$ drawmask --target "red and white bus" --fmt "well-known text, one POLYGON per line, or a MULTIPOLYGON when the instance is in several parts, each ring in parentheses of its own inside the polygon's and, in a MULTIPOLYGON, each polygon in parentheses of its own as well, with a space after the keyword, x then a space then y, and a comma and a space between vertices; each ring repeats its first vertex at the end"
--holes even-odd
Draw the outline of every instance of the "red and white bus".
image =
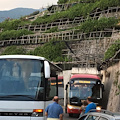
POLYGON ((82 104, 83 101, 87 99, 87 97, 91 97, 93 101, 94 102, 98 105, 97 106, 101 107, 102 106, 103 90, 103 83, 102 85, 101 80, 97 75, 87 74, 77 74, 73 75, 70 79, 70 80, 66 86, 66 112, 70 115, 68 116, 72 116, 74 114, 79 114, 81 113, 80 108, 82 104))

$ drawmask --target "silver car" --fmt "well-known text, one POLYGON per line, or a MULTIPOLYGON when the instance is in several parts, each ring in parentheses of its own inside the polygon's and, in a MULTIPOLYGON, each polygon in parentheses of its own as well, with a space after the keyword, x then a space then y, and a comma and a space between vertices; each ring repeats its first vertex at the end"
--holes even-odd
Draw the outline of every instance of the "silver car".
POLYGON ((100 112, 90 112, 85 114, 78 118, 78 120, 120 120, 120 113, 113 113, 109 111, 105 110, 101 110, 100 112))

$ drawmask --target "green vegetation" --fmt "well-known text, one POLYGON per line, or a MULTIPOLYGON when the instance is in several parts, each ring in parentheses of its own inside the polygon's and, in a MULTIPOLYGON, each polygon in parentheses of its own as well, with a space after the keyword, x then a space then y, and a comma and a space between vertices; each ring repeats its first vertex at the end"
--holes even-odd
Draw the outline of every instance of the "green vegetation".
POLYGON ((57 32, 59 31, 58 27, 54 27, 46 31, 46 33, 50 33, 57 32))
POLYGON ((1 23, 0 24, 0 29, 3 29, 4 31, 9 30, 17 30, 18 28, 18 26, 23 26, 31 22, 27 20, 26 20, 23 18, 19 19, 7 20, 6 20, 1 23))
MULTIPOLYGON (((24 29, 22 30, 17 30, 18 28, 18 26, 22 26, 32 23, 30 24, 36 25, 50 23, 62 18, 68 18, 71 20, 78 16, 83 16, 85 19, 89 18, 85 22, 80 24, 80 26, 73 28, 75 29, 79 29, 75 31, 78 32, 83 32, 88 33, 94 31, 98 31, 103 30, 106 28, 112 28, 117 26, 116 25, 118 24, 118 20, 114 18, 101 18, 97 20, 92 20, 89 15, 97 9, 104 10, 108 8, 109 7, 113 7, 120 6, 120 0, 62 0, 58 0, 58 4, 69 3, 73 3, 72 8, 71 6, 68 10, 60 12, 56 12, 55 14, 49 16, 47 15, 42 16, 44 17, 39 17, 35 20, 32 22, 25 20, 25 17, 20 18, 22 19, 16 20, 5 20, 4 22, 0 23, 0 29, 3 29, 3 32, 0 33, 0 40, 4 40, 15 39, 20 37, 24 35, 32 34, 33 32, 24 29), (80 2, 82 3, 77 4, 74 4, 74 2, 80 2), (83 4, 82 1, 84 2, 83 4)), ((56 40, 54 39, 40 47, 38 47, 33 51, 26 52, 25 48, 13 46, 7 47, 3 53, 1 54, 29 54, 33 55, 42 56, 50 60, 51 61, 57 62, 60 61, 67 61, 67 58, 64 58, 62 55, 62 50, 65 46, 64 42, 61 42, 60 40, 56 40)), ((116 40, 116 44, 113 44, 107 51, 104 58, 105 60, 110 58, 115 55, 116 51, 118 51, 120 48, 120 44, 117 43, 120 41, 119 39, 117 42, 116 40)), ((60 31, 57 26, 46 31, 46 33, 51 33, 60 31)), ((30 15, 34 15, 38 14, 39 11, 37 11, 33 13, 30 15)), ((120 29, 118 25, 117 27, 118 28, 120 29)))
POLYGON ((87 2, 85 3, 90 2, 96 2, 98 0, 58 0, 57 4, 58 3, 59 4, 70 3, 81 2, 85 2, 83 3, 87 2))
POLYGON ((103 10, 109 7, 120 6, 120 0, 97 0, 93 3, 81 3, 73 5, 74 6, 65 11, 60 12, 56 12, 55 14, 48 16, 46 15, 42 17, 38 17, 35 21, 32 22, 32 24, 39 24, 46 23, 50 23, 58 19, 63 18, 68 18, 73 19, 77 16, 84 16, 85 18, 97 8, 101 8, 99 9, 103 10))
POLYGON ((21 29, 23 30, 10 30, 4 31, 0 33, 0 40, 5 40, 14 39, 24 35, 32 34, 34 32, 29 31, 25 29, 21 29))
POLYGON ((30 14, 29 16, 33 16, 39 14, 40 11, 38 11, 40 10, 36 11, 30 14))
POLYGON ((22 55, 26 54, 26 49, 22 47, 19 47, 19 48, 16 46, 10 46, 6 48, 2 54, 3 55, 22 55))
POLYGON ((42 46, 41 47, 37 47, 34 51, 34 55, 41 56, 42 56, 48 59, 48 60, 56 62, 61 61, 65 61, 65 59, 62 55, 62 50, 65 46, 66 45, 62 42, 58 40, 53 40, 55 39, 51 40, 50 42, 46 43, 42 46))
POLYGON ((104 60, 110 59, 110 58, 114 56, 116 52, 120 49, 120 39, 118 40, 108 48, 108 49, 105 53, 104 60))
POLYGON ((10 55, 14 54, 12 55, 19 54, 23 55, 25 54, 32 55, 41 56, 46 58, 51 61, 57 62, 62 61, 68 61, 68 60, 67 58, 62 56, 62 50, 65 46, 64 42, 58 41, 60 40, 53 40, 55 39, 51 40, 50 42, 46 43, 42 46, 40 47, 36 47, 35 50, 27 52, 25 48, 22 47, 12 46, 7 47, 3 52, 2 55, 10 55))
POLYGON ((70 0, 58 0, 57 4, 58 3, 59 4, 63 4, 69 1, 70 0))
POLYGON ((98 19, 100 20, 95 20, 89 19, 80 25, 80 26, 74 28, 76 29, 80 29, 75 31, 79 32, 83 32, 88 33, 94 31, 100 31, 105 29, 106 28, 111 28, 115 27, 118 23, 118 19, 116 19, 113 17, 107 18, 103 17, 103 18, 98 19))
POLYGON ((0 33, 0 40, 5 40, 14 39, 24 35, 32 34, 34 32, 29 31, 25 29, 20 30, 16 30, 18 29, 18 26, 23 26, 31 22, 27 20, 26 20, 23 18, 19 19, 15 19, 11 20, 7 19, 1 23, 0 24, 0 29, 3 29, 3 32, 0 33))

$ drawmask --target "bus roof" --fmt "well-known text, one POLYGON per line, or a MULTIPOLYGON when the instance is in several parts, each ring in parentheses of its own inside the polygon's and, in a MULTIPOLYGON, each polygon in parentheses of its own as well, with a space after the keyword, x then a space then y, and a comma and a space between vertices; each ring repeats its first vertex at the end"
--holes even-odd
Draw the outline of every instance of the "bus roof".
POLYGON ((37 56, 29 55, 2 55, 1 57, 0 55, 0 59, 15 58, 28 59, 33 59, 46 60, 44 59, 46 58, 37 56))
POLYGON ((71 79, 76 78, 87 78, 100 79, 97 75, 87 74, 76 74, 72 76, 71 75, 71 79))
POLYGON ((58 66, 54 64, 45 58, 43 57, 31 55, 2 55, 1 57, 0 55, 0 59, 7 59, 12 58, 10 59, 14 58, 13 59, 15 58, 20 59, 32 59, 43 60, 44 61, 45 60, 49 62, 51 66, 54 66, 56 71, 62 71, 62 69, 58 66))

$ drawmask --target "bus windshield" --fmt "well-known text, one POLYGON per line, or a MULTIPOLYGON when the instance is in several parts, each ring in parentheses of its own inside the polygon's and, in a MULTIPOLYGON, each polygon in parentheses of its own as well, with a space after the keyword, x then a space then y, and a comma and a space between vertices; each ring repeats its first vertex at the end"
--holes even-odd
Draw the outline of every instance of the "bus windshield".
POLYGON ((71 98, 76 97, 82 100, 88 99, 86 98, 90 96, 95 99, 100 98, 100 85, 98 84, 99 85, 95 84, 90 84, 86 83, 88 84, 82 83, 79 83, 75 84, 71 84, 70 86, 69 97, 71 98))
POLYGON ((1 59, 0 62, 0 100, 25 100, 23 101, 32 100, 43 100, 44 88, 44 83, 43 65, 43 61, 31 59, 15 59, 9 58, 11 59, 1 59))

